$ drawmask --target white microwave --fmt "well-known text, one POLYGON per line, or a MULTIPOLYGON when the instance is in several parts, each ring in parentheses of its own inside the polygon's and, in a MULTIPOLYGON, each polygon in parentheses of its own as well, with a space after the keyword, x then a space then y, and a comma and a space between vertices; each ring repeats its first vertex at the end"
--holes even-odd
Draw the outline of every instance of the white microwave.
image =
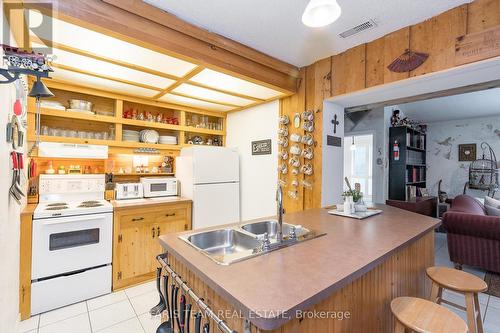
POLYGON ((145 198, 157 197, 170 196, 177 196, 178 192, 178 182, 176 178, 170 177, 160 178, 162 177, 141 177, 140 180, 143 186, 143 193, 145 198))

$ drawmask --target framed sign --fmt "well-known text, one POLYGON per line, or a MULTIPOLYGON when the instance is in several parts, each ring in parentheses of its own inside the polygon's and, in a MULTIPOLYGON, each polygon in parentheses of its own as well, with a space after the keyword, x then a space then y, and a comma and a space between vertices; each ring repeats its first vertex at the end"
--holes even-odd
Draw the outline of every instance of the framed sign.
POLYGON ((272 153, 272 143, 270 138, 266 140, 252 141, 251 146, 252 144, 252 155, 267 155, 272 153))
POLYGON ((327 145, 330 146, 338 147, 342 147, 342 139, 339 137, 335 136, 327 135, 327 145))
POLYGON ((459 161, 475 161, 476 159, 476 144, 460 144, 459 147, 459 161))

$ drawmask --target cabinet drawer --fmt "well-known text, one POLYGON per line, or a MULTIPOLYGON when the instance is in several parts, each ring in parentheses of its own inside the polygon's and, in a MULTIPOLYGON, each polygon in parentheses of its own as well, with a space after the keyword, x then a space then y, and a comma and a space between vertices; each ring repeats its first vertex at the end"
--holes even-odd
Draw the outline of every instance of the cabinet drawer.
POLYGON ((120 223, 122 224, 135 223, 143 223, 154 222, 155 216, 155 214, 151 213, 137 213, 133 214, 127 215, 122 215, 120 218, 120 223))
POLYGON ((185 208, 166 208, 162 210, 157 212, 156 211, 155 222, 163 222, 174 221, 182 219, 185 219, 187 215, 186 210, 185 208))

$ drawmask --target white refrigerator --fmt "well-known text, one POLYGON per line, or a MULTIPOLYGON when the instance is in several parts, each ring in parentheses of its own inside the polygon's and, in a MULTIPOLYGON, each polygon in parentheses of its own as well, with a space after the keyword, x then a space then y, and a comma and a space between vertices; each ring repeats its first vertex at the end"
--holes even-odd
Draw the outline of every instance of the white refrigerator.
POLYGON ((180 183, 182 196, 193 200, 193 229, 197 229, 240 222, 240 197, 239 156, 236 149, 221 147, 195 146, 182 149, 176 160, 176 177, 180 183))

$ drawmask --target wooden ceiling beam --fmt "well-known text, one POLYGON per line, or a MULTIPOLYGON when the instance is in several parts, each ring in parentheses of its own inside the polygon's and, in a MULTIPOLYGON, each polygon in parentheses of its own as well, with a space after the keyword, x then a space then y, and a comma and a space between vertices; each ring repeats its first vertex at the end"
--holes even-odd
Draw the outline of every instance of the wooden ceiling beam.
POLYGON ((216 47, 224 49, 233 53, 238 54, 248 59, 261 64, 278 71, 296 78, 299 76, 299 69, 294 66, 235 41, 218 34, 212 32, 189 23, 172 14, 157 8, 140 0, 102 0, 105 2, 143 17, 174 30, 200 40, 216 47))
MULTIPOLYGON (((111 4, 98 0, 52 0, 53 8, 57 9, 56 17, 77 25, 168 55, 181 59, 268 87, 284 93, 294 93, 297 89, 297 78, 273 68, 235 53, 211 43, 191 36, 111 4)), ((44 11, 52 8, 47 6, 47 0, 35 0, 29 6, 44 11)))

